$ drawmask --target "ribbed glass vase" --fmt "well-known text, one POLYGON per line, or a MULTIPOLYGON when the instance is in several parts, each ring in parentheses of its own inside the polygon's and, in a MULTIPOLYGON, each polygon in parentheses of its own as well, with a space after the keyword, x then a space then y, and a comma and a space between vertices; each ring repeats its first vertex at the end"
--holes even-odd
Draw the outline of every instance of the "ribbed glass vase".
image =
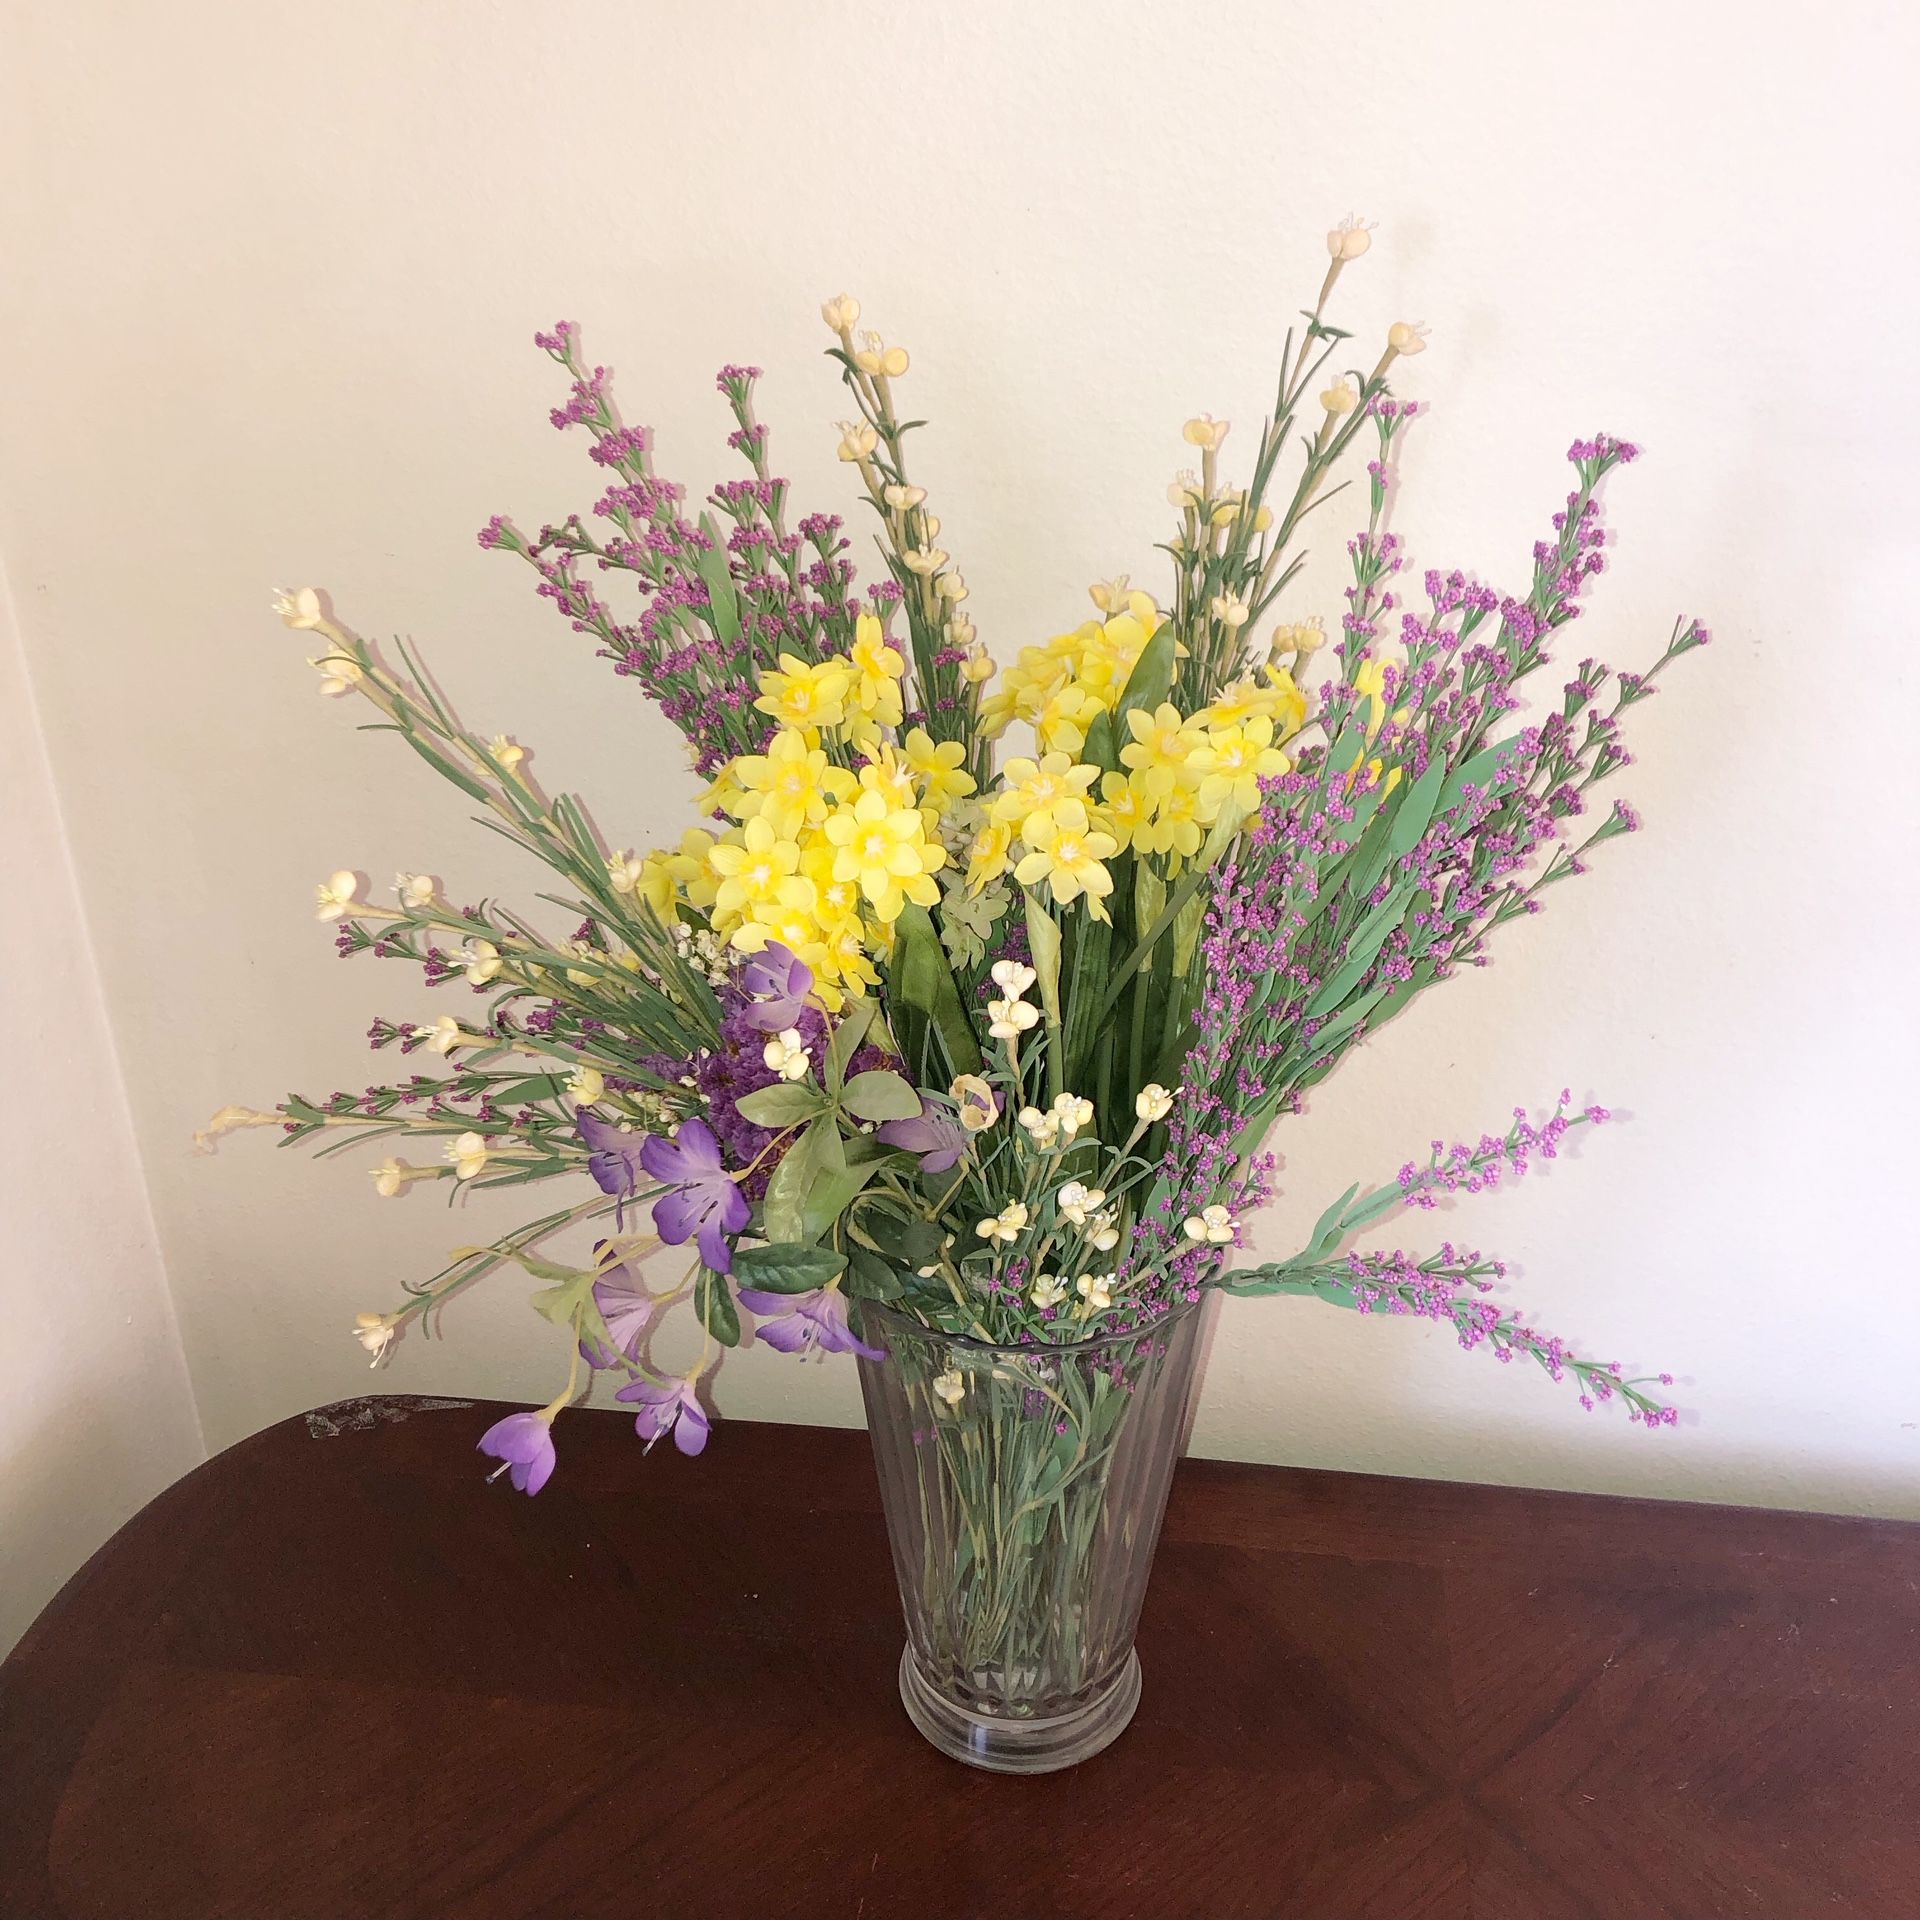
POLYGON ((902 1314, 866 1301, 859 1308, 863 1337, 888 1357, 858 1364, 907 1629, 899 1681, 908 1716, 940 1751, 987 1770, 1031 1774, 1070 1766, 1100 1751, 1126 1728, 1142 1686, 1133 1641, 1191 1395, 1207 1306, 1184 1306, 1142 1329, 1059 1346, 1000 1347, 934 1332, 902 1314))

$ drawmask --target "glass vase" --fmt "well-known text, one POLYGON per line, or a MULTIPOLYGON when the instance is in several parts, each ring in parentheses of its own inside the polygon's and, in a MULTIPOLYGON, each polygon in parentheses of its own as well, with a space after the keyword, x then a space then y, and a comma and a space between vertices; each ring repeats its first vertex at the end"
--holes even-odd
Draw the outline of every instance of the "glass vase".
POLYGON ((908 1634, 899 1679, 905 1710, 928 1741, 951 1757, 1000 1773, 1040 1773, 1073 1765, 1100 1751, 1122 1733, 1138 1704, 1142 1676, 1133 1641, 1194 1384, 1205 1305, 1183 1305, 1144 1328, 1057 1346, 1001 1347, 935 1332, 899 1312, 864 1301, 859 1309, 863 1337, 887 1358, 858 1364, 908 1634))

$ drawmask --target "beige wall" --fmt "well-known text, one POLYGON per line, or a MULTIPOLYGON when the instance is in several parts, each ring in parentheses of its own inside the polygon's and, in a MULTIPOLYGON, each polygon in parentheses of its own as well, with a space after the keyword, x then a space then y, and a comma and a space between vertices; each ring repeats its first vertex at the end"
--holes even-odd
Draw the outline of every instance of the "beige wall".
MULTIPOLYGON (((264 602, 275 582, 317 581, 367 630, 411 634, 476 725, 516 731, 548 785, 583 788, 621 844, 676 833, 692 791, 667 730, 472 535, 496 509, 531 522, 589 500, 593 468, 543 421, 557 390, 531 329, 572 316, 675 472, 700 487, 730 469, 711 372, 723 358, 759 361, 778 460, 807 502, 853 512, 827 424, 843 410, 815 307, 844 285, 912 352, 923 472, 1000 654, 1080 618, 1086 581, 1122 568, 1153 578, 1180 419, 1201 407, 1254 426, 1288 320, 1318 282, 1323 228, 1352 206, 1382 223, 1341 315, 1370 341, 1396 317, 1430 322, 1434 343, 1403 384, 1435 407, 1406 442, 1403 532, 1418 559, 1515 581, 1564 487, 1566 442, 1601 427, 1647 444, 1610 501, 1622 538, 1578 641, 1628 663, 1650 660, 1675 611, 1698 611, 1720 636, 1645 713, 1627 782, 1650 826, 1503 943, 1496 968, 1431 998, 1348 1067, 1281 1138, 1284 1188, 1261 1245, 1284 1250, 1334 1190, 1571 1084, 1630 1116, 1521 1190, 1398 1230, 1414 1246, 1447 1233, 1508 1255, 1515 1298, 1587 1349, 1679 1374, 1687 1428, 1652 1440, 1422 1329, 1282 1303, 1233 1304, 1217 1338, 1198 1445, 1247 1458, 1920 1514, 1919 1298, 1905 1217, 1913 1076, 1913 516, 1912 15, 1850 0, 1804 15, 1722 4, 983 7, 183 4, 38 8, 12 26, 0 336, 14 380, 0 517, 200 1404, 213 1444, 365 1382, 347 1322, 510 1212, 375 1200, 363 1173, 240 1139, 207 1163, 181 1146, 215 1106, 369 1081, 368 1018, 440 1010, 407 973, 334 961, 310 889, 332 867, 433 869, 459 897, 534 893, 538 877, 417 764, 327 702, 264 602)), ((508 1280, 402 1351, 393 1386, 546 1398, 562 1357, 508 1280)), ((855 1420, 852 1377, 755 1353, 727 1364, 722 1404, 739 1415, 855 1420)), ((1299 611, 1338 612, 1334 567, 1305 578, 1299 611)))
POLYGON ((204 1454, 128 1109, 6 587, 0 576, 0 949, 10 1011, 0 1181, 0 1658, 70 1574, 130 1515, 204 1454))

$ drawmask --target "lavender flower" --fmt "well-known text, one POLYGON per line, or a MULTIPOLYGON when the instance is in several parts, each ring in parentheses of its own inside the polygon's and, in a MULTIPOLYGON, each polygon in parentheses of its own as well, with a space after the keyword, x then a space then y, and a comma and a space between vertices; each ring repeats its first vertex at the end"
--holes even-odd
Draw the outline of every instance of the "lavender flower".
POLYGON ((588 1171, 603 1192, 622 1201, 634 1197, 644 1162, 644 1138, 583 1107, 575 1117, 582 1141, 588 1149, 588 1171))
POLYGON ((815 984, 812 970, 781 943, 771 941, 763 950, 748 957, 739 970, 739 985, 757 1003, 743 1010, 743 1019, 758 1031, 772 1033, 793 1027, 805 1005, 805 997, 815 984))
POLYGON ((709 1438, 710 1422, 690 1379, 672 1379, 656 1382, 642 1378, 617 1391, 616 1399, 640 1405, 635 1420, 636 1433, 650 1445, 671 1431, 676 1448, 689 1458, 701 1454, 709 1438))
POLYGON ((509 1416, 492 1425, 476 1444, 478 1450, 503 1462, 488 1479, 497 1479, 502 1472, 509 1473, 513 1487, 530 1495, 537 1494, 549 1479, 557 1459, 551 1435, 551 1415, 543 1410, 523 1412, 509 1416))
POLYGON ((737 1183, 725 1169, 718 1141, 710 1127, 698 1118, 682 1122, 674 1141, 651 1135, 641 1149, 642 1166, 652 1178, 672 1184, 651 1209, 656 1230, 667 1244, 679 1245, 696 1236, 701 1257, 707 1266, 718 1273, 731 1272, 731 1249, 727 1236, 746 1226, 751 1210, 737 1183))
POLYGON ((953 1115, 928 1103, 919 1116, 885 1122, 878 1128, 876 1137, 885 1144, 920 1156, 920 1165, 923 1172, 939 1174, 954 1167, 968 1148, 968 1132, 953 1115))
POLYGON ((771 1346, 784 1353, 850 1352, 872 1361, 884 1360, 886 1353, 861 1341, 849 1327, 847 1297, 835 1286, 792 1295, 742 1288, 737 1294, 741 1304, 760 1317, 755 1331, 771 1346))
MULTIPOLYGON (((591 1337, 580 1342, 581 1356, 593 1367, 603 1369, 614 1365, 618 1356, 637 1360, 639 1348, 653 1317, 655 1302, 650 1292, 640 1283, 624 1260, 607 1265, 592 1289, 594 1302, 611 1338, 612 1352, 591 1337)), ((596 1265, 609 1243, 595 1243, 596 1265)))

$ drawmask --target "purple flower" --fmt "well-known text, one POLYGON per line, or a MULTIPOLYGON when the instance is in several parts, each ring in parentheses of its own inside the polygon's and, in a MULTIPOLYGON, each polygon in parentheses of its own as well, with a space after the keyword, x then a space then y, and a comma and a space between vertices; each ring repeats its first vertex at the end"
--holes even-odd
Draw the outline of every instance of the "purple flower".
POLYGON ((649 1446, 670 1431, 677 1449, 688 1457, 697 1456, 706 1446, 711 1424, 690 1380, 671 1379, 658 1383, 644 1379, 637 1379, 616 1393, 616 1399, 640 1405, 634 1428, 649 1446))
POLYGON ((759 1003, 743 1010, 743 1017, 750 1026, 762 1032, 777 1032, 794 1026, 804 1006, 806 995, 814 986, 814 974, 782 943, 770 942, 761 951, 748 957, 739 970, 739 982, 743 990, 759 1003))
POLYGON ((878 1127, 876 1137, 885 1144, 919 1155, 921 1168, 924 1172, 937 1174, 951 1169, 967 1149, 968 1135, 961 1123, 948 1112, 928 1105, 919 1116, 889 1121, 878 1127))
POLYGON ((633 1197, 644 1161, 644 1137, 625 1129, 584 1107, 576 1115, 577 1128, 588 1151, 588 1170, 602 1191, 620 1200, 633 1197))
MULTIPOLYGON (((654 1311, 653 1297, 636 1278, 624 1260, 607 1265, 591 1292, 614 1346, 612 1353, 592 1338, 581 1341, 581 1355, 592 1367, 603 1368, 613 1365, 618 1354, 635 1360, 654 1311)), ((597 1264, 608 1243, 596 1242, 595 1252, 597 1264)))
POLYGON ((745 1288, 738 1289, 738 1301, 759 1317, 755 1331, 771 1346, 784 1353, 851 1352, 874 1361, 884 1360, 886 1353, 859 1340, 850 1329, 846 1296, 835 1286, 790 1295, 745 1288))
POLYGON ((651 1209, 656 1230, 667 1244, 680 1245, 697 1235, 700 1255, 708 1267, 719 1273, 731 1272, 731 1250, 727 1236, 746 1226, 751 1206, 724 1167, 718 1141, 706 1122, 693 1118, 682 1122, 674 1141, 650 1135, 641 1148, 641 1163, 649 1177, 672 1184, 651 1209))
POLYGON ((488 1479, 497 1479, 502 1471, 510 1474, 513 1487, 530 1495, 537 1494, 551 1475, 556 1461, 549 1414, 543 1411, 528 1411, 509 1416, 492 1425, 477 1443, 478 1450, 503 1462, 488 1479))

